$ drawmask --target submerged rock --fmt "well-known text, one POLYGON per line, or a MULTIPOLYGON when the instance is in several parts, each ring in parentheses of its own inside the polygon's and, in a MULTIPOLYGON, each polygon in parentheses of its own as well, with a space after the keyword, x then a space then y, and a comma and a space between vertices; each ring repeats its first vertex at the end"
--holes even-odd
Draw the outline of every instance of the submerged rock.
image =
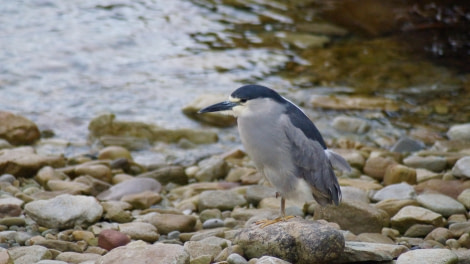
POLYGON ((289 262, 301 264, 314 263, 323 263, 333 261, 338 258, 343 251, 344 247, 344 237, 340 232, 326 225, 296 218, 287 221, 274 224, 261 228, 257 225, 253 225, 240 231, 236 237, 234 243, 242 247, 247 257, 252 258, 258 258, 267 255, 278 257, 289 262))

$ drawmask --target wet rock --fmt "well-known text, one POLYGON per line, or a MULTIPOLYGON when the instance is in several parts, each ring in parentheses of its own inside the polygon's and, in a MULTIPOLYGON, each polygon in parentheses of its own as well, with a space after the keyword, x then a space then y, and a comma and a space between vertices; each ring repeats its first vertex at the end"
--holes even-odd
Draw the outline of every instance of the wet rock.
POLYGON ((467 156, 462 158, 457 161, 452 169, 452 174, 457 177, 463 177, 469 179, 470 177, 470 156, 467 156))
POLYGON ((390 199, 385 199, 373 205, 379 209, 384 210, 389 216, 393 216, 402 208, 409 205, 419 206, 419 203, 415 200, 408 199, 404 200, 390 199))
POLYGON ((45 166, 58 167, 63 167, 65 164, 65 160, 63 156, 58 156, 48 155, 48 156, 36 154, 32 147, 20 147, 12 149, 6 149, 0 150, 0 174, 10 174, 14 175, 18 177, 31 177, 41 168, 45 166))
POLYGON ((100 150, 98 154, 98 159, 103 160, 114 160, 122 158, 124 158, 128 160, 132 160, 132 156, 130 152, 126 148, 119 146, 109 146, 100 150))
POLYGON ((417 192, 435 191, 451 197, 457 199, 458 195, 463 191, 468 188, 470 188, 470 181, 450 180, 432 179, 418 184, 415 188, 417 192))
POLYGON ((105 249, 109 251, 117 247, 123 246, 128 244, 131 240, 129 236, 119 231, 110 229, 105 230, 101 231, 98 237, 98 246, 105 249))
POLYGON ((152 243, 158 240, 159 236, 157 229, 154 225, 148 223, 140 222, 130 222, 132 223, 127 223, 119 224, 119 231, 127 235, 132 239, 137 240, 143 240, 152 243))
POLYGON ((351 231, 355 234, 366 233, 380 233, 382 228, 383 227, 388 225, 388 220, 389 216, 384 211, 380 210, 369 204, 355 201, 349 201, 345 200, 338 206, 328 206, 323 208, 318 205, 315 209, 314 219, 322 219, 339 224, 342 229, 351 231), (363 224, 367 222, 367 226, 363 224))
POLYGON ((213 104, 221 102, 227 100, 226 95, 202 95, 197 98, 191 103, 183 108, 182 110, 184 114, 191 118, 214 126, 221 127, 227 127, 232 126, 236 124, 236 120, 233 116, 218 112, 213 112, 209 113, 199 114, 198 111, 204 108, 213 104))
POLYGON ((452 251, 448 249, 415 249, 417 250, 412 250, 400 255, 397 260, 397 264, 426 264, 430 263, 437 264, 447 264, 458 263, 458 258, 452 251))
POLYGON ((119 247, 112 250, 95 263, 100 264, 130 263, 137 264, 158 263, 179 264, 184 264, 189 263, 189 255, 182 246, 174 244, 166 244, 158 243, 150 245, 141 241, 135 241, 125 246, 119 247))
POLYGON ((445 244, 448 239, 452 238, 452 232, 447 229, 443 227, 438 227, 434 229, 425 237, 425 240, 431 240, 436 241, 442 244, 445 244))
POLYGON ((97 198, 101 200, 120 200, 123 196, 133 194, 140 193, 146 191, 152 191, 158 193, 161 189, 161 184, 157 181, 153 179, 149 178, 133 178, 133 179, 122 182, 113 186, 109 189, 99 194, 97 198))
POLYGON ((427 209, 415 206, 405 206, 396 214, 391 218, 391 223, 392 227, 398 230, 403 233, 411 226, 415 224, 429 224, 434 226, 439 227, 444 225, 444 218, 439 214, 427 209))
POLYGON ((8 249, 8 253, 15 264, 29 264, 37 262, 41 260, 48 259, 52 259, 52 255, 51 251, 47 248, 42 246, 33 245, 33 246, 16 247, 8 249))
POLYGON ((203 160, 198 163, 199 169, 196 173, 195 176, 196 179, 201 182, 209 182, 218 179, 220 179, 226 176, 228 172, 228 166, 225 160, 222 157, 214 156, 203 160))
POLYGON ((457 214, 466 213, 465 207, 459 202, 448 196, 442 194, 430 193, 425 193, 418 195, 417 200, 421 205, 425 207, 446 217, 447 217, 453 214, 457 214))
POLYGON ((99 219, 103 212, 102 206, 97 202, 95 198, 86 196, 63 194, 48 200, 33 201, 25 205, 25 213, 40 225, 45 227, 62 229, 75 227, 75 225, 87 225, 93 223, 99 219))
POLYGON ((281 222, 261 228, 256 225, 252 225, 248 228, 242 229, 235 239, 234 243, 239 245, 244 250, 245 254, 248 258, 258 258, 264 255, 268 255, 280 258, 293 263, 322 263, 332 261, 338 258, 343 251, 344 247, 344 236, 338 231, 333 229, 327 225, 323 225, 317 222, 312 222, 301 219, 292 219, 288 221, 281 222))
POLYGON ((383 180, 385 185, 389 185, 404 182, 406 182, 412 185, 417 183, 416 170, 399 164, 394 164, 389 166, 388 166, 385 172, 384 178, 383 180))
POLYGON ((426 157, 416 155, 412 155, 404 159, 403 162, 406 165, 415 168, 422 168, 435 172, 439 172, 443 171, 446 167, 447 165, 447 161, 445 157, 433 156, 424 156, 426 157))
POLYGON ((382 201, 388 199, 392 199, 411 200, 415 199, 416 195, 416 193, 413 187, 407 183, 403 182, 402 183, 394 184, 387 186, 384 188, 378 191, 372 196, 372 200, 375 201, 382 201))
POLYGON ((143 173, 137 176, 138 177, 143 177, 152 178, 165 185, 171 182, 178 184, 183 185, 188 183, 188 177, 185 172, 184 168, 180 166, 169 166, 167 167, 159 168, 159 169, 143 173))
POLYGON ((373 178, 378 180, 382 180, 385 174, 387 167, 393 164, 396 164, 396 162, 393 158, 389 157, 386 157, 376 156, 374 157, 369 157, 366 161, 365 165, 364 166, 364 172, 369 176, 373 177, 373 178))
POLYGON ((40 138, 40 133, 37 125, 28 119, 22 116, 12 114, 8 112, 0 111, 0 138, 6 139, 10 143, 14 145, 25 145, 33 143, 40 138))
POLYGON ((101 255, 92 253, 86 253, 66 252, 62 252, 54 259, 58 261, 63 261, 67 263, 83 263, 88 262, 93 263, 101 257, 101 255))
POLYGON ((367 120, 361 118, 346 116, 338 116, 333 119, 332 124, 332 125, 336 130, 344 132, 355 133, 365 133, 370 129, 370 125, 367 120))
POLYGON ((403 153, 410 153, 419 151, 425 148, 425 146, 423 142, 406 137, 402 137, 394 144, 390 150, 390 151, 394 152, 403 153))
POLYGON ((121 198, 121 201, 131 204, 134 209, 146 209, 162 200, 162 198, 158 193, 150 191, 144 191, 144 192, 133 194, 126 195, 121 198))
POLYGON ((149 223, 155 226, 160 234, 167 234, 172 231, 176 230, 180 232, 191 232, 195 230, 196 221, 197 221, 196 217, 190 215, 164 214, 150 213, 143 216, 141 220, 147 223, 149 223))
POLYGON ((215 208, 222 211, 227 210, 233 210, 237 206, 242 206, 247 203, 244 197, 241 195, 229 190, 216 190, 214 191, 206 191, 202 192, 199 196, 199 200, 198 207, 199 211, 215 208))
POLYGON ((428 235, 435 227, 433 225, 419 224, 414 224, 407 229, 404 235, 406 237, 424 237, 428 235))
POLYGON ((470 123, 465 123, 467 124, 452 125, 448 131, 447 130, 447 135, 451 140, 455 140, 470 141, 470 123))
POLYGON ((362 242, 352 241, 346 241, 344 252, 341 255, 337 262, 338 263, 366 262, 370 261, 373 262, 390 261, 396 258, 401 254, 409 250, 407 247, 400 245, 396 245, 377 243, 362 242))
POLYGON ((468 209, 470 209, 470 189, 465 189, 467 190, 462 191, 457 198, 457 200, 461 203, 468 209))

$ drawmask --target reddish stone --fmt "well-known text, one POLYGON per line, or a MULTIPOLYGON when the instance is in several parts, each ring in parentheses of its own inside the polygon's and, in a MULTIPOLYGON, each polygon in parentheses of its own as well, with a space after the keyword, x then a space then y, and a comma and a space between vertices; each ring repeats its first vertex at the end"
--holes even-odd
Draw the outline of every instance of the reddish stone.
POLYGON ((127 244, 131 241, 129 237, 125 234, 119 231, 108 229, 109 230, 105 230, 101 231, 98 237, 98 246, 105 249, 109 251, 117 247, 126 245, 127 244))
POLYGON ((441 193, 456 199, 462 191, 470 187, 470 181, 451 180, 432 179, 427 181, 420 183, 415 187, 416 192, 421 193, 427 191, 433 191, 441 193))

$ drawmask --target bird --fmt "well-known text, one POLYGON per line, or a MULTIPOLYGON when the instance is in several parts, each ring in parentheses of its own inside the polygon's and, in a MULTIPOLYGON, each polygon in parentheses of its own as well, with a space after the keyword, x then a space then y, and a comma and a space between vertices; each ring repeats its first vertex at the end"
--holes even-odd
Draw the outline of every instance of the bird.
POLYGON ((305 201, 314 200, 322 206, 330 204, 339 205, 342 197, 341 190, 336 176, 333 167, 343 171, 350 171, 351 169, 347 161, 340 155, 327 148, 325 141, 315 125, 299 107, 272 89, 256 84, 249 84, 241 87, 232 92, 228 100, 211 105, 199 110, 199 113, 222 112, 236 116, 239 135, 245 151, 253 161, 257 169, 276 190, 276 197, 281 197, 280 216, 273 220, 266 220, 257 222, 262 227, 282 221, 286 221, 293 217, 285 215, 285 199, 291 199, 305 201))

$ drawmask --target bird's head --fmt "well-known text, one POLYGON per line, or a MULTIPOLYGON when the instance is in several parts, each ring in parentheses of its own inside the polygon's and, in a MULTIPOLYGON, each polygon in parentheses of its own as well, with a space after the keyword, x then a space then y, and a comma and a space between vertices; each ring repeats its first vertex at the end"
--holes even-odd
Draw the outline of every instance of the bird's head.
POLYGON ((242 115, 250 111, 268 110, 265 108, 269 108, 269 104, 273 105, 276 103, 283 104, 285 101, 285 99, 272 89, 263 86, 257 85, 246 85, 241 87, 236 90, 230 95, 228 100, 206 107, 198 111, 200 113, 226 111, 231 114, 237 117, 242 115))

